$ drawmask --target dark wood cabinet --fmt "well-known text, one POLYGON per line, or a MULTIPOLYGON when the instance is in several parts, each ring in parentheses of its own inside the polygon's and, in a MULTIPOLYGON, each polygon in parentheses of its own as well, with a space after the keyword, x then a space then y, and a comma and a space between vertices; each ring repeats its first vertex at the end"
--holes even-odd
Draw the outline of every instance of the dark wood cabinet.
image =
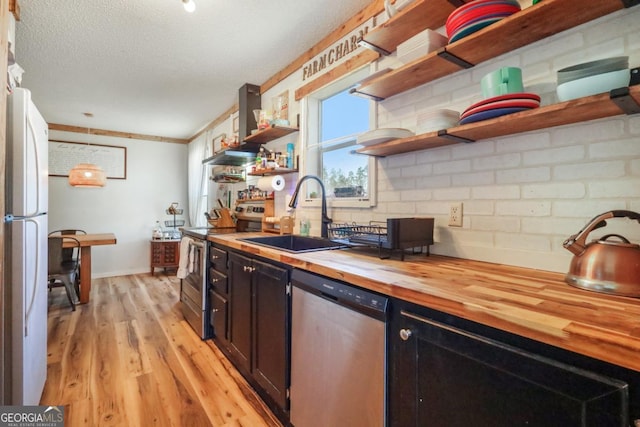
POLYGON ((221 336, 222 332, 215 333, 217 343, 223 343, 223 351, 248 381, 253 385, 264 400, 281 420, 286 420, 288 415, 288 389, 290 381, 290 270, 284 266, 235 252, 228 251, 228 297, 212 288, 212 305, 220 310, 215 313, 214 328, 225 328, 227 335, 226 339, 221 336), (228 322, 223 325, 222 311, 227 311, 225 318, 228 322))
POLYGON ((229 349, 232 354, 235 364, 246 372, 250 372, 251 366, 251 349, 252 315, 251 311, 252 303, 252 292, 251 279, 252 259, 235 253, 229 253, 229 295, 230 299, 229 308, 229 349))
POLYGON ((468 425, 499 427, 523 426, 558 427, 608 426, 627 427, 637 416, 637 408, 630 407, 638 392, 638 374, 594 360, 435 311, 394 300, 394 308, 389 331, 389 427, 408 426, 453 427, 468 425))
POLYGON ((276 402, 282 408, 287 408, 287 390, 289 383, 289 333, 289 302, 290 296, 287 291, 289 280, 289 270, 266 263, 254 260, 252 266, 256 269, 252 272, 254 281, 253 293, 254 297, 253 316, 253 343, 252 366, 253 376, 260 385, 276 402))
POLYGON ((228 252, 220 248, 216 247, 213 243, 209 242, 207 277, 210 313, 210 324, 212 328, 214 338, 221 346, 228 347, 229 330, 228 325, 229 305, 228 282, 227 272, 228 252))
POLYGON ((165 270, 168 268, 177 269, 179 264, 179 250, 180 240, 151 240, 151 251, 150 264, 151 274, 153 275, 156 268, 164 268, 165 270))

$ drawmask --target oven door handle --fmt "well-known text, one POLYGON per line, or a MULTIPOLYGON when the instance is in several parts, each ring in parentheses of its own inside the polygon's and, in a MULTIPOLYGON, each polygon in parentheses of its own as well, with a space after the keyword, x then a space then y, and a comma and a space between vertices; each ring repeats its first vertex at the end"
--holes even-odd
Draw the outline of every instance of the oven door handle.
POLYGON ((204 243, 197 242, 193 241, 192 240, 189 244, 192 246, 194 246, 200 248, 200 249, 204 249, 205 246, 204 243))

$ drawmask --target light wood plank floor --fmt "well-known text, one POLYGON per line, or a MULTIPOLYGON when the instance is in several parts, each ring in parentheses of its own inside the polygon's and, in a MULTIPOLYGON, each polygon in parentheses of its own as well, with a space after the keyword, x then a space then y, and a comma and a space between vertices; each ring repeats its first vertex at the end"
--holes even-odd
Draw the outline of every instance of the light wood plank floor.
POLYGON ((183 319, 178 307, 179 280, 174 276, 142 274, 93 280, 90 304, 78 306, 75 312, 71 311, 62 287, 49 293, 48 352, 48 375, 41 405, 65 405, 65 427, 86 426, 216 426, 253 427, 281 425, 245 381, 209 339, 203 343, 183 319))

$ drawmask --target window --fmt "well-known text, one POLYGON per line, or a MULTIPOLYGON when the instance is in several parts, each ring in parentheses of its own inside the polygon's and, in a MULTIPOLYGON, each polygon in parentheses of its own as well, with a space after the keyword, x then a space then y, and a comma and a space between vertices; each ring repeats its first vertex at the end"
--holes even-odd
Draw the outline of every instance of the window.
MULTIPOLYGON (((309 97, 303 107, 306 111, 307 122, 306 149, 304 170, 308 173, 318 175, 322 180, 327 192, 327 198, 332 200, 332 205, 338 207, 371 207, 375 199, 375 159, 368 156, 355 153, 357 136, 361 133, 369 130, 375 113, 375 105, 367 99, 349 94, 349 90, 355 82, 360 80, 368 74, 367 68, 309 97)), ((319 189, 315 182, 309 182, 306 192, 308 201, 313 201, 319 189)))

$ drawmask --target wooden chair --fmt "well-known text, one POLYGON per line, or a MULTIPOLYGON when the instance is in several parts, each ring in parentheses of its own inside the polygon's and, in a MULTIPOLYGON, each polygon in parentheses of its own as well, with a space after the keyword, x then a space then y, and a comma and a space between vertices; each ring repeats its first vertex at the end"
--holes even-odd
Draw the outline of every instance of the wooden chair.
POLYGON ((80 242, 76 239, 70 236, 48 236, 48 286, 50 291, 54 287, 64 286, 73 311, 78 300, 79 288, 79 264, 80 242), (68 243, 70 242, 74 243, 74 247, 70 248, 63 248, 63 243, 68 243), (71 248, 71 258, 67 258, 64 251, 71 248))

